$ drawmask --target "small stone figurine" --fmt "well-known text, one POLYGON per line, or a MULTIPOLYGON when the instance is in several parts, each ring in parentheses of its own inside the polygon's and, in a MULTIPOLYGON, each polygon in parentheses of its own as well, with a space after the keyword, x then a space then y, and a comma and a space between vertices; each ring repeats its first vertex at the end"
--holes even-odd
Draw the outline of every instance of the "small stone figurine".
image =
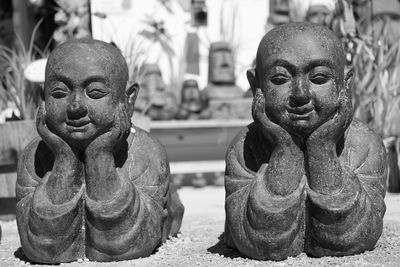
POLYGON ((241 98, 244 93, 242 89, 235 84, 235 70, 234 59, 231 47, 227 42, 216 42, 211 44, 209 54, 209 63, 208 84, 206 88, 204 88, 203 92, 205 95, 207 100, 221 99, 223 100, 230 99, 234 99, 241 98))
POLYGON ((68 262, 86 258, 95 261, 116 261, 148 256, 169 236, 176 235, 179 230, 183 214, 183 208, 176 191, 171 185, 169 165, 164 148, 139 127, 131 127, 129 105, 133 105, 138 91, 137 83, 127 88, 128 69, 125 61, 119 50, 113 46, 97 40, 74 40, 60 45, 53 51, 48 60, 45 73, 45 102, 38 110, 36 124, 40 138, 32 141, 25 149, 19 160, 16 190, 17 200, 17 222, 22 248, 26 256, 34 262, 45 263, 55 263, 68 262))
POLYGON ((168 90, 163 80, 161 71, 158 65, 154 64, 147 63, 142 66, 140 73, 141 73, 141 81, 140 85, 141 89, 137 101, 137 105, 135 105, 134 109, 139 112, 143 112, 153 120, 169 120, 174 118, 178 109, 178 105, 177 100, 175 96, 172 92, 168 90))
POLYGON ((233 141, 227 151, 225 180, 226 198, 226 219, 224 239, 228 246, 235 248, 248 257, 264 260, 281 260, 304 252, 314 257, 351 255, 373 249, 382 232, 385 206, 386 153, 381 138, 359 121, 352 120, 352 108, 350 93, 353 80, 353 70, 345 65, 345 57, 341 42, 332 31, 321 25, 306 23, 291 23, 274 28, 265 35, 257 49, 256 68, 248 71, 247 76, 254 95, 252 111, 254 122, 245 128, 233 141))
POLYGON ((181 120, 206 119, 209 119, 212 115, 211 111, 207 108, 201 92, 199 89, 197 81, 192 79, 188 79, 183 82, 181 94, 181 101, 179 109, 176 115, 176 119, 181 120))
POLYGON ((334 11, 329 9, 330 8, 326 5, 322 4, 311 4, 307 11, 305 20, 308 22, 319 24, 329 27, 330 27, 333 19, 334 11))

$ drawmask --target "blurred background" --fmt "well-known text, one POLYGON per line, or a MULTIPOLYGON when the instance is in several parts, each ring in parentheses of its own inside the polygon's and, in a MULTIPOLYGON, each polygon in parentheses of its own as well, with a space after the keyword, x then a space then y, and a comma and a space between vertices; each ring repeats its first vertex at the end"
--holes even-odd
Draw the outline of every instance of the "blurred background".
POLYGON ((45 64, 48 54, 59 44, 73 38, 95 38, 111 43, 120 49, 128 64, 130 75, 129 83, 139 82, 141 88, 134 110, 133 123, 149 132, 163 143, 168 153, 174 182, 179 186, 223 185, 224 159, 227 146, 240 129, 251 122, 251 108, 252 96, 245 74, 246 70, 253 67, 257 47, 263 35, 275 26, 294 21, 309 21, 330 27, 341 39, 346 53, 347 63, 355 68, 356 78, 352 94, 355 117, 365 122, 382 136, 389 155, 388 191, 400 193, 400 177, 398 159, 400 127, 400 1, 393 0, 207 0, 1 0, 0 6, 0 217, 5 218, 13 217, 15 201, 15 185, 18 156, 27 143, 37 135, 34 120, 37 107, 42 100, 45 64))

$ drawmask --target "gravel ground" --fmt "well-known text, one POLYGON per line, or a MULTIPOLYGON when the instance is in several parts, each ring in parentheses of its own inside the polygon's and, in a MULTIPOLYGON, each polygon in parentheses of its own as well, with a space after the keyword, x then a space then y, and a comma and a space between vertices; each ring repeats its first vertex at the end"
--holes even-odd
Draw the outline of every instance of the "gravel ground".
MULTIPOLYGON (((384 221, 384 231, 374 250, 358 255, 346 257, 334 257, 312 258, 304 254, 280 262, 264 261, 259 261, 243 258, 236 252, 225 247, 219 240, 224 228, 224 192, 223 187, 208 187, 200 188, 184 187, 178 191, 186 209, 181 232, 178 237, 170 239, 154 253, 150 257, 128 261, 106 263, 86 262, 76 262, 60 265, 64 266, 142 266, 216 266, 220 267, 227 266, 400 266, 400 195, 388 194, 386 198, 387 210, 384 221)), ((0 266, 16 266, 31 265, 23 257, 21 250, 15 221, 1 222, 3 230, 3 239, 0 246, 0 266)))

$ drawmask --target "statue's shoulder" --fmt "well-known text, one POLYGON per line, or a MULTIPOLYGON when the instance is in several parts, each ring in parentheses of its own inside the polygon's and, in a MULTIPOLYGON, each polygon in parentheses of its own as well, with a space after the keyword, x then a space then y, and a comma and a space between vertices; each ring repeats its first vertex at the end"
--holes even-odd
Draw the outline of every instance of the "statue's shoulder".
POLYGON ((134 136, 130 151, 131 149, 134 153, 141 157, 145 156, 150 159, 167 160, 166 151, 164 147, 157 139, 153 137, 146 131, 139 127, 134 126, 134 136))
POLYGON ((357 119, 353 119, 348 129, 347 139, 348 137, 352 143, 358 143, 366 145, 370 144, 370 145, 383 143, 382 142, 382 138, 372 129, 366 124, 363 122, 357 119))
POLYGON ((381 151, 385 151, 385 149, 381 136, 379 135, 372 129, 369 126, 357 119, 353 119, 347 131, 346 138, 346 146, 349 147, 356 148, 362 150, 367 150, 371 152, 374 151, 376 152, 381 151))
POLYGON ((128 164, 124 164, 126 170, 128 170, 130 179, 137 185, 144 186, 157 186, 169 182, 170 173, 167 154, 165 149, 159 141, 144 130, 135 126, 134 129, 133 139, 129 149, 128 164))
POLYGON ((22 153, 21 157, 18 157, 22 160, 26 160, 27 159, 26 157, 30 155, 34 155, 38 149, 39 146, 46 146, 43 140, 39 137, 35 137, 34 139, 29 142, 23 150, 22 153))
POLYGON ((53 153, 43 140, 39 137, 36 137, 27 145, 19 156, 18 165, 18 179, 24 178, 24 169, 31 165, 33 166, 37 176, 41 178, 45 175, 45 173, 52 170, 54 159, 53 153))
POLYGON ((231 142, 228 148, 228 152, 232 150, 241 151, 243 151, 245 147, 253 146, 252 145, 253 143, 257 143, 258 141, 258 137, 256 124, 253 122, 248 125, 239 131, 239 132, 231 142))

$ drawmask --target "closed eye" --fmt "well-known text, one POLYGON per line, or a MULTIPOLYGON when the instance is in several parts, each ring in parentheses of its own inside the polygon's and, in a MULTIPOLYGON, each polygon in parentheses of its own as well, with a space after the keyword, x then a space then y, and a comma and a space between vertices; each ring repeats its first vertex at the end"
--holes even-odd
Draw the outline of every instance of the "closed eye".
POLYGON ((320 85, 323 84, 327 83, 330 79, 330 76, 323 73, 317 73, 312 75, 311 74, 310 78, 309 78, 312 83, 320 85))
POLYGON ((68 90, 63 88, 57 87, 51 90, 51 96, 55 98, 62 98, 67 96, 68 94, 68 90))
POLYGON ((289 77, 287 75, 281 74, 276 74, 274 75, 270 78, 270 80, 271 82, 276 85, 281 85, 287 83, 289 81, 289 77))
POLYGON ((110 92, 110 90, 105 83, 97 81, 94 81, 87 85, 86 90, 86 92, 87 96, 93 99, 98 99, 103 97, 109 94, 110 92))
POLYGON ((91 89, 87 91, 87 94, 90 98, 97 99, 101 98, 107 95, 110 92, 100 89, 91 89))

